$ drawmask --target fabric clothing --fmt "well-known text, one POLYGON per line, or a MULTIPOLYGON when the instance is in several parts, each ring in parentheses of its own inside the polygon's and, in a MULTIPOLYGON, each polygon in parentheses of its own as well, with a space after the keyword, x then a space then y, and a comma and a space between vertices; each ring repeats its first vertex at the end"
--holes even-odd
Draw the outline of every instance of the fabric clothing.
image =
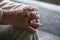
POLYGON ((3 10, 1 8, 0 11, 0 24, 2 19, 3 14, 3 10))
MULTIPOLYGON (((38 40, 38 35, 37 32, 36 33, 33 33, 26 30, 25 29, 17 28, 16 27, 10 25, 10 26, 7 26, 6 28, 5 27, 2 27, 2 25, 0 25, 0 27, 2 27, 2 30, 0 31, 0 34, 2 34, 2 33, 7 35, 5 35, 5 37, 1 35, 0 37, 0 40, 5 40, 6 39, 6 40, 38 40), (1 36, 3 37, 1 38, 1 36), (1 33, 1 32, 3 32, 1 33), (4 39, 4 38, 6 38, 4 39), (4 29, 5 29, 5 30, 4 29), (5 32, 5 33, 4 33, 5 32)), ((24 6, 24 4, 21 4, 21 3, 16 3, 8 0, 7 2, 6 0, 3 0, 4 1, 0 0, 0 8, 2 8, 0 9, 0 15, 2 15, 3 14, 3 11, 1 9, 12 10, 12 9, 15 9, 22 6, 24 6)), ((0 20, 1 20, 2 16, 0 16, 0 20)), ((6 26, 6 25, 3 25, 6 26)), ((1 28, 0 29, 1 29, 1 28)))

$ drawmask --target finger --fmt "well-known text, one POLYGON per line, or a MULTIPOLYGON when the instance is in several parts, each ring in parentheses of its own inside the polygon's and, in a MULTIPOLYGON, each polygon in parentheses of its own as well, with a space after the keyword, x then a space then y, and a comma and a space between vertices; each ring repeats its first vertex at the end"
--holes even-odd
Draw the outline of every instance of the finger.
POLYGON ((38 30, 33 28, 34 27, 28 26, 26 29, 31 32, 36 32, 38 30))
POLYGON ((31 21, 30 23, 30 27, 31 26, 35 28, 37 28, 41 27, 42 24, 39 22, 31 21))
POLYGON ((32 21, 39 23, 40 23, 40 19, 35 19, 32 21))
POLYGON ((40 9, 36 6, 31 5, 28 7, 32 10, 33 8, 33 11, 38 11, 40 9))
POLYGON ((25 6, 24 10, 27 11, 25 10, 30 11, 38 11, 39 8, 35 6, 29 5, 27 6, 25 6))
POLYGON ((40 17, 40 15, 36 13, 39 13, 36 11, 34 11, 30 13, 29 17, 32 19, 39 19, 40 17))
POLYGON ((33 18, 37 20, 38 19, 40 19, 40 15, 39 14, 35 14, 37 15, 33 15, 36 17, 33 18))
POLYGON ((37 23, 29 25, 33 27, 36 29, 40 27, 41 27, 41 23, 37 23))

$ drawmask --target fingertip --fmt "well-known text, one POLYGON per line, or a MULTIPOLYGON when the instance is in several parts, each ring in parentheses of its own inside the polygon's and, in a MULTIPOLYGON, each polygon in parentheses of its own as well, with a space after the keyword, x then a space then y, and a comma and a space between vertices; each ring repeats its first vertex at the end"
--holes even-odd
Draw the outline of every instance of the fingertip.
POLYGON ((40 28, 42 25, 40 22, 39 24, 40 28))
POLYGON ((31 32, 36 32, 37 30, 30 26, 29 26, 27 30, 31 32))

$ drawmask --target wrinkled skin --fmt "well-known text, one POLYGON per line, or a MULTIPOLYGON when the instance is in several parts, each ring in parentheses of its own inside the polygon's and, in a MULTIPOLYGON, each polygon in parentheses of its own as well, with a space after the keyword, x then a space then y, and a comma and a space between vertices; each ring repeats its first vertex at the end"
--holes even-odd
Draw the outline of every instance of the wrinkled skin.
POLYGON ((36 32, 37 28, 41 27, 40 19, 40 15, 38 15, 38 8, 34 6, 22 6, 20 7, 15 9, 9 10, 3 10, 3 13, 2 24, 10 24, 20 28, 22 28, 32 32, 36 32))

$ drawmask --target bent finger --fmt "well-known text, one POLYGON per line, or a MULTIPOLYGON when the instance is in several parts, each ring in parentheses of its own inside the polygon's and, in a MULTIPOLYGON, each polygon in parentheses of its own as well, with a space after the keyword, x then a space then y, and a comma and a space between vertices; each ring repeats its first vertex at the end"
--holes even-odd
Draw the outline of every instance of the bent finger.
POLYGON ((36 32, 38 30, 33 28, 34 27, 29 26, 28 25, 27 30, 31 32, 36 32))
POLYGON ((37 11, 32 11, 34 12, 31 12, 29 16, 31 20, 32 19, 39 19, 40 17, 40 16, 37 11))
POLYGON ((27 6, 25 6, 24 10, 27 11, 25 10, 30 11, 38 11, 39 8, 35 6, 29 5, 27 6))

